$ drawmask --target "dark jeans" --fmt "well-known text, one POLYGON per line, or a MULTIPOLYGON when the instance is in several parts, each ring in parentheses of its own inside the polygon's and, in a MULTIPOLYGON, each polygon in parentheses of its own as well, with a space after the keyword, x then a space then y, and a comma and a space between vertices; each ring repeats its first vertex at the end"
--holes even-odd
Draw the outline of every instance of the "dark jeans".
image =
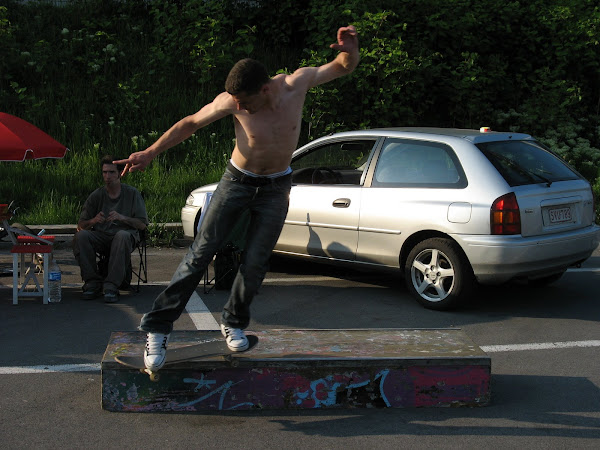
POLYGON ((222 314, 222 322, 227 326, 245 329, 250 322, 250 305, 264 278, 271 253, 278 239, 288 211, 291 174, 272 179, 248 177, 228 167, 221 179, 214 193, 196 238, 173 276, 169 285, 155 300, 151 311, 143 316, 140 326, 141 330, 149 332, 170 333, 173 328, 173 322, 179 318, 191 296, 197 287, 216 252, 225 244, 225 240, 244 211, 249 210, 250 218, 242 261, 232 286, 230 296, 222 314))
POLYGON ((131 253, 137 244, 135 237, 128 231, 120 230, 114 236, 102 232, 89 230, 80 230, 75 235, 73 241, 73 248, 75 257, 80 267, 82 278, 84 282, 83 290, 98 289, 104 284, 104 291, 115 291, 131 279, 131 253), (96 252, 110 255, 106 275, 99 273, 96 261, 96 252))

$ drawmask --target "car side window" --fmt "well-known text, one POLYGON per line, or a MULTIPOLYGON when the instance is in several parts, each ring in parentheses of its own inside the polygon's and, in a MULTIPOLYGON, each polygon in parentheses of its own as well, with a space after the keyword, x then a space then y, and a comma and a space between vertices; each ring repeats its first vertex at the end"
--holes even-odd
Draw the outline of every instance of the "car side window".
POLYGON ((379 155, 372 183, 372 187, 413 187, 436 188, 462 188, 467 185, 464 173, 453 150, 447 145, 434 142, 394 139, 387 139, 379 155))
POLYGON ((363 173, 366 169, 369 156, 377 139, 354 139, 356 140, 337 141, 311 149, 295 157, 291 164, 293 170, 292 179, 293 184, 331 184, 360 185, 363 173))

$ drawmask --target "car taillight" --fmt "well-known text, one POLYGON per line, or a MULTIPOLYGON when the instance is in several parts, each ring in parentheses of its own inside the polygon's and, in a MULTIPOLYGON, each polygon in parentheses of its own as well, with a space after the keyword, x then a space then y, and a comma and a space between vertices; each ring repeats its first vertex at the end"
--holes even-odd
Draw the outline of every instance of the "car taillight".
POLYGON ((521 230, 520 213, 518 203, 514 193, 510 193, 496 199, 493 203, 491 209, 491 235, 507 235, 520 234, 521 230))

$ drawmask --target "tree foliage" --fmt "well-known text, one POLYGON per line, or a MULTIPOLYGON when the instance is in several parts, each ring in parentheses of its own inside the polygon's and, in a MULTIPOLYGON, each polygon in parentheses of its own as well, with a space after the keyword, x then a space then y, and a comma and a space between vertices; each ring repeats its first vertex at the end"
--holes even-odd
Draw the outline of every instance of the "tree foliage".
MULTIPOLYGON (((221 90, 229 69, 237 59, 249 56, 262 60, 272 74, 329 61, 336 55, 330 47, 338 27, 351 23, 358 28, 362 61, 353 75, 316 88, 307 97, 301 139, 302 143, 329 132, 355 128, 414 125, 477 128, 481 126, 530 133, 552 147, 593 182, 597 179, 600 160, 600 7, 596 0, 538 0, 518 1, 480 0, 255 0, 125 1, 23 2, 7 0, 0 9, 0 103, 3 111, 23 117, 58 137, 74 150, 100 145, 122 155, 145 143, 132 138, 166 130, 176 119, 195 111, 221 90)), ((230 123, 208 129, 226 142, 232 137, 230 123)), ((172 164, 190 163, 182 152, 165 157, 172 164)))

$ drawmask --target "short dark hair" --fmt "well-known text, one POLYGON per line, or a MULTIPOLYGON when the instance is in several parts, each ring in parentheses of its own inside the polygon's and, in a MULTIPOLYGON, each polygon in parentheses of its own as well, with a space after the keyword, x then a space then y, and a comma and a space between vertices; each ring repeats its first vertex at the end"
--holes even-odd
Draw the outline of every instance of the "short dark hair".
POLYGON ((262 86, 269 82, 270 78, 265 67, 261 62, 249 58, 245 58, 237 62, 230 71, 226 80, 225 89, 230 95, 237 95, 243 92, 249 95, 253 95, 259 92, 262 86))
POLYGON ((100 159, 100 164, 101 168, 106 164, 111 165, 115 165, 117 166, 117 170, 120 174, 124 168, 124 167, 123 163, 118 165, 113 162, 115 159, 112 155, 105 155, 100 159))

